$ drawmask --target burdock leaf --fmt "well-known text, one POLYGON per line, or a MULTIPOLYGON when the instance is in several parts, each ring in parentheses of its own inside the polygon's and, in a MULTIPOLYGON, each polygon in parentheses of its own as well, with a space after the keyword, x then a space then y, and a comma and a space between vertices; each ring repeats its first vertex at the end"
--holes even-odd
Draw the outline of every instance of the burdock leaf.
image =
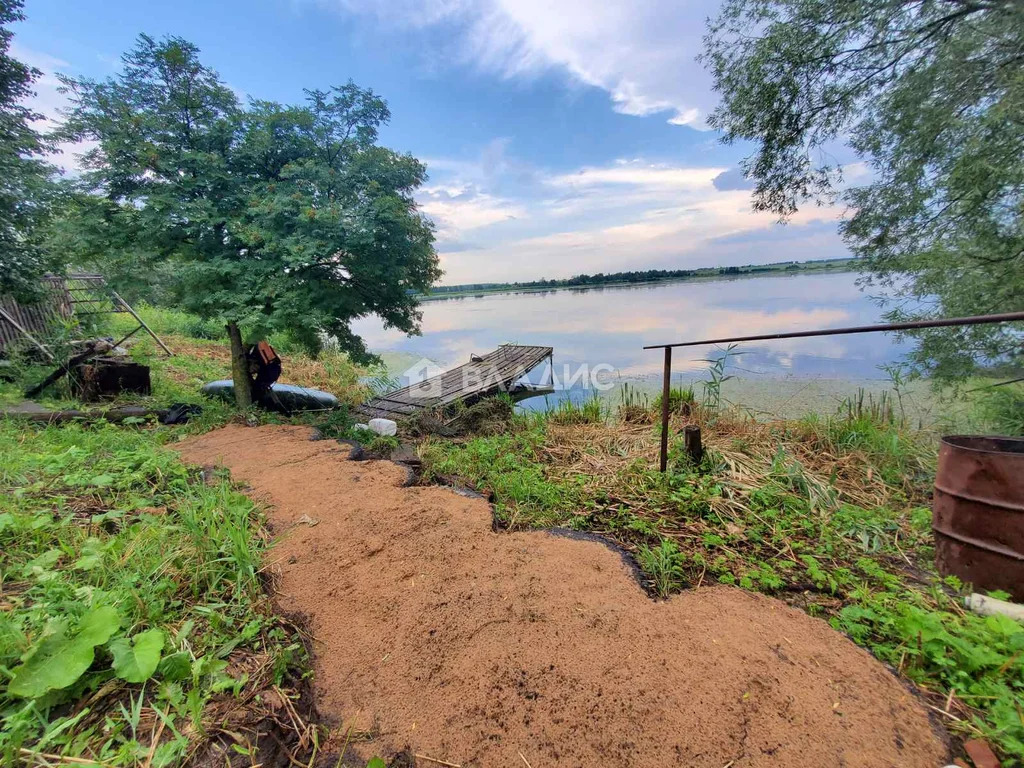
POLYGON ((127 682, 138 683, 146 681, 154 674, 160 661, 164 640, 164 633, 159 629, 150 629, 135 635, 132 639, 120 638, 109 645, 114 658, 113 668, 116 675, 127 682))
POLYGON ((54 625, 23 663, 13 670, 13 676, 7 690, 10 694, 26 698, 37 698, 52 690, 63 689, 73 684, 86 672, 93 662, 95 646, 105 643, 120 625, 120 619, 115 609, 105 606, 90 611, 80 621, 77 635, 68 639, 64 625, 54 625))
POLYGON ((115 608, 108 606, 104 606, 92 610, 84 616, 79 623, 79 630, 77 640, 84 642, 90 642, 93 646, 105 643, 117 630, 120 626, 120 617, 115 608))

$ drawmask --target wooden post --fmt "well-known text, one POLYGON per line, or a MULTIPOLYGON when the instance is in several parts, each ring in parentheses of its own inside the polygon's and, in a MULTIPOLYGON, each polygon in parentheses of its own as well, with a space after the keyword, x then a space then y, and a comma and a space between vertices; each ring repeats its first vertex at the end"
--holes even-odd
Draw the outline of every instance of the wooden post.
POLYGON ((660 449, 660 470, 663 474, 667 470, 668 448, 669 430, 671 361, 672 347, 665 347, 664 356, 663 388, 662 397, 662 427, 660 449))
POLYGON ((701 436, 701 430, 699 426, 689 425, 684 428, 684 441, 686 451, 694 465, 699 464, 703 456, 703 450, 701 436))

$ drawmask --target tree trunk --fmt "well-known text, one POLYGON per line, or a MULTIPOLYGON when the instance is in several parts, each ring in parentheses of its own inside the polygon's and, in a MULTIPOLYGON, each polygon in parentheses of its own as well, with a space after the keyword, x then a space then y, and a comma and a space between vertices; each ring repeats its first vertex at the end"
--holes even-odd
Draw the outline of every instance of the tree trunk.
POLYGON ((250 409, 253 401, 252 390, 252 382, 249 372, 245 349, 240 330, 235 322, 230 322, 226 325, 230 341, 232 366, 232 377, 237 408, 241 411, 246 411, 250 409))

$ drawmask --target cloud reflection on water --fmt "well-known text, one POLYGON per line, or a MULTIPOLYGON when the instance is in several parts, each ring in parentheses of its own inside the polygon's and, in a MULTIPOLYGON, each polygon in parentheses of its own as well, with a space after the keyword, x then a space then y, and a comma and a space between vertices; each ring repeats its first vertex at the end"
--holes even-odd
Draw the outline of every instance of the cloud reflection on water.
MULTIPOLYGON (((427 302, 423 306, 422 336, 412 338, 384 328, 374 319, 360 320, 353 328, 376 351, 396 351, 430 359, 445 367, 466 362, 471 352, 484 353, 505 342, 554 346, 556 369, 565 364, 611 364, 623 378, 661 375, 661 353, 641 348, 646 344, 875 323, 880 321, 880 309, 856 287, 854 273, 821 275, 805 274, 527 294, 504 294, 427 302)), ((735 364, 740 375, 790 376, 834 378, 882 378, 878 366, 897 360, 904 348, 888 335, 872 334, 770 341, 744 344, 735 364)), ((678 349, 672 365, 675 371, 701 371, 712 349, 678 349)))

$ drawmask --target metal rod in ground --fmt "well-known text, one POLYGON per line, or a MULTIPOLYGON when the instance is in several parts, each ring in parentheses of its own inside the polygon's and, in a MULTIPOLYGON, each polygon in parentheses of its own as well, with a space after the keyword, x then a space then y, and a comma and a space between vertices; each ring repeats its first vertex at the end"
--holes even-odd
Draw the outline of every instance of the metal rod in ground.
POLYGON ((1024 311, 996 314, 877 325, 812 330, 704 340, 666 344, 646 345, 643 349, 650 349, 694 346, 751 341, 837 335, 873 332, 880 332, 975 325, 1005 322, 1024 321, 1024 311))
POLYGON ((689 425, 684 428, 684 442, 686 451, 694 465, 699 464, 703 457, 703 450, 700 426, 689 425))
POLYGON ((134 310, 126 301, 124 301, 115 291, 111 290, 109 292, 117 304, 118 303, 139 323, 141 328, 146 330, 148 334, 152 337, 168 356, 173 356, 173 353, 159 337, 134 310))
POLYGON ((662 415, 660 451, 660 471, 665 472, 667 468, 669 430, 671 361, 672 351, 671 347, 665 347, 664 354, 663 388, 662 397, 662 415))

